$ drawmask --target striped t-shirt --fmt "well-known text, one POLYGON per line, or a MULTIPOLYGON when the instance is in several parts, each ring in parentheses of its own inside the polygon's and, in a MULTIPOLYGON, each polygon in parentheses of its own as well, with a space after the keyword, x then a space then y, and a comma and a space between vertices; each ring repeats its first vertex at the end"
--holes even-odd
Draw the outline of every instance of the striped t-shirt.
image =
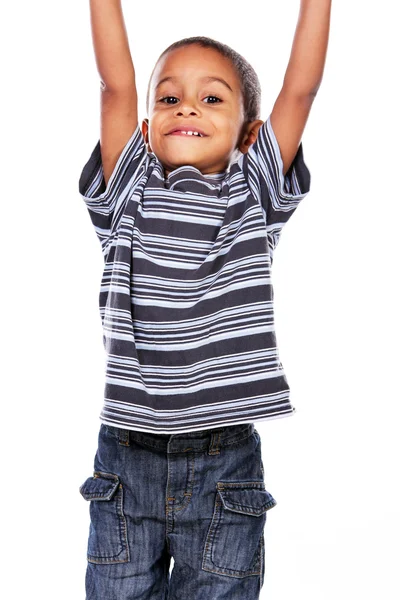
POLYGON ((165 178, 162 164, 153 152, 148 152, 139 123, 124 148, 106 186, 103 171, 99 140, 81 173, 79 187, 102 248, 104 267, 99 298, 104 344, 106 355, 104 400, 99 419, 104 424, 151 433, 180 433, 289 416, 296 411, 289 400, 290 389, 279 355, 275 330, 271 270, 273 256, 282 228, 310 188, 310 172, 304 161, 302 142, 285 177, 279 148, 269 117, 259 129, 257 138, 248 151, 221 173, 204 175, 194 166, 179 166, 165 178))

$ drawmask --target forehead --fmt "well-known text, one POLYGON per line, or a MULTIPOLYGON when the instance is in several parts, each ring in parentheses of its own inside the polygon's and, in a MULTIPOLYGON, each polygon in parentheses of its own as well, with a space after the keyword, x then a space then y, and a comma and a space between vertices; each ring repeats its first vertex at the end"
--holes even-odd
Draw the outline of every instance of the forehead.
POLYGON ((175 82, 183 82, 187 81, 200 83, 210 81, 214 78, 218 78, 222 79, 226 82, 233 92, 239 88, 239 80, 235 69, 230 60, 212 48, 206 48, 195 45, 190 45, 185 47, 177 48, 161 58, 157 65, 152 78, 152 86, 154 89, 159 85, 161 81, 167 78, 175 82))

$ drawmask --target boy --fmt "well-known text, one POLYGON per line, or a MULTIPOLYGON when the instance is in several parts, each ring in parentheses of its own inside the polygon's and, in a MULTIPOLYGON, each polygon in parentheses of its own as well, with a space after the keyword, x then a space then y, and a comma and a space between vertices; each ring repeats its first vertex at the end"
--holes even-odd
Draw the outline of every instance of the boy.
POLYGON ((279 358, 274 327, 272 286, 270 277, 273 255, 282 227, 310 188, 310 173, 303 159, 302 134, 323 73, 329 29, 330 0, 302 0, 292 53, 281 92, 266 123, 259 119, 260 87, 257 76, 246 60, 229 47, 206 37, 187 38, 169 46, 159 58, 150 79, 147 100, 148 117, 138 124, 135 76, 119 0, 91 0, 91 18, 96 59, 102 82, 101 137, 84 168, 78 184, 102 247, 105 265, 100 294, 100 307, 107 358, 105 393, 94 472, 79 488, 84 498, 90 501, 90 526, 87 557, 86 600, 203 599, 255 600, 264 582, 264 530, 267 511, 277 503, 265 487, 260 438, 253 421, 289 416, 295 411, 289 400, 289 387, 279 358), (175 559, 171 579, 168 573, 171 556, 175 559))

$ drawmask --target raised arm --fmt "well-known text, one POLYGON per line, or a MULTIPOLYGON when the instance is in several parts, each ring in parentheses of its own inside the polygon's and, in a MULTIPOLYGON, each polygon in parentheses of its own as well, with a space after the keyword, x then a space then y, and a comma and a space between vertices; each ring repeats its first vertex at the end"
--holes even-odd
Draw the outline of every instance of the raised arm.
POLYGON ((300 12, 289 62, 281 91, 278 96, 270 116, 271 124, 278 142, 283 162, 283 172, 286 173, 296 154, 314 100, 322 80, 328 44, 330 22, 331 0, 301 0, 300 12))
POLYGON ((122 12, 121 0, 90 0, 90 12, 93 43, 97 67, 100 77, 101 111, 100 145, 106 185, 123 149, 133 133, 138 123, 137 104, 137 96, 134 67, 130 51, 127 33, 122 12))

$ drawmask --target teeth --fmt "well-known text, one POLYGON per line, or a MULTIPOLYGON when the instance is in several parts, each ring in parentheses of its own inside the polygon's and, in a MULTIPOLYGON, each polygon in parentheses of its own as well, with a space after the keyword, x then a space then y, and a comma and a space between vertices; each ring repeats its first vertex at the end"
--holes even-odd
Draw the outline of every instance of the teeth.
POLYGON ((189 131, 185 132, 187 131, 182 131, 180 132, 186 135, 196 135, 200 137, 201 137, 201 134, 197 132, 189 131))

